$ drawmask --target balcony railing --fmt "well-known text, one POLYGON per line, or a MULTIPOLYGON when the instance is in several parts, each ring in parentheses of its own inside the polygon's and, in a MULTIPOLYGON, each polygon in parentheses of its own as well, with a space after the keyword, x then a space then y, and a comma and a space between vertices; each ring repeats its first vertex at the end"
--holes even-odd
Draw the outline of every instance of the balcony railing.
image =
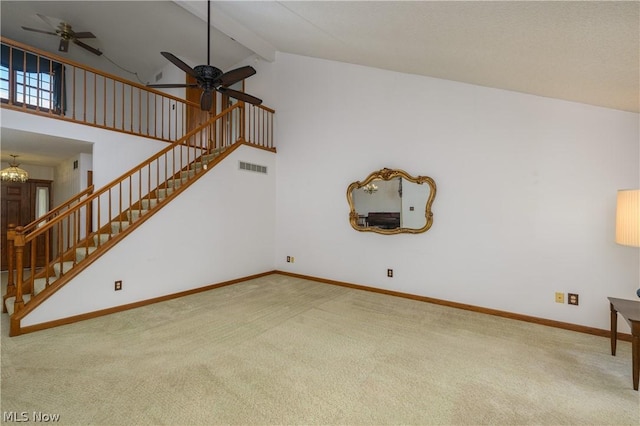
POLYGON ((199 105, 185 100, 68 60, 62 57, 39 50, 2 37, 1 42, 0 99, 4 107, 55 118, 171 142, 181 139, 194 128, 209 120, 209 114, 200 110, 199 105))

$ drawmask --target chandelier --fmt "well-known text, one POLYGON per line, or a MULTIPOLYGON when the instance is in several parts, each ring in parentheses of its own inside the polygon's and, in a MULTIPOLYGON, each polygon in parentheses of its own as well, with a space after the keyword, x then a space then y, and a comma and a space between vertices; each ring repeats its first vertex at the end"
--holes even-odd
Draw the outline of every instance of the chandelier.
POLYGON ((375 184, 371 183, 369 184, 364 186, 363 188, 364 192, 365 192, 371 195, 372 194, 378 190, 378 188, 375 184))
POLYGON ((28 172, 18 167, 19 165, 15 160, 18 155, 10 155, 13 157, 13 161, 9 163, 9 167, 6 168, 0 171, 0 179, 3 181, 18 182, 25 183, 28 179, 28 172))

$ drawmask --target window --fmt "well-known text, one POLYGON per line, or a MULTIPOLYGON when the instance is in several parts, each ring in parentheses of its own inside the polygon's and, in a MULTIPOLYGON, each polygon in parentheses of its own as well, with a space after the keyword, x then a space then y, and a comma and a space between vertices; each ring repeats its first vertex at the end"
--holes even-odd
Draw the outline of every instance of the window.
MULTIPOLYGON (((35 212, 36 220, 48 213, 50 205, 49 198, 49 187, 41 186, 36 186, 35 203, 35 212)), ((38 224, 38 228, 43 226, 48 222, 43 221, 38 224)))
POLYGON ((50 74, 46 73, 15 71, 15 95, 14 102, 21 104, 25 103, 28 105, 35 106, 46 109, 50 109, 53 103, 52 78, 50 74))
POLYGON ((0 101, 46 110, 52 110, 57 113, 62 113, 62 77, 64 70, 62 64, 50 60, 30 53, 26 53, 17 49, 13 49, 6 45, 2 45, 2 60, 0 66, 0 101))

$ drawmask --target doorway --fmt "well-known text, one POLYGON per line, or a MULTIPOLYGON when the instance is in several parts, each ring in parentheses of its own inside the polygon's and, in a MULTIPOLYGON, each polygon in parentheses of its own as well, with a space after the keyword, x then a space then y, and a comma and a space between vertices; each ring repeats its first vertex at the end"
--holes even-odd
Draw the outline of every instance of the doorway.
MULTIPOLYGON (((46 180, 31 179, 24 183, 8 182, 1 182, 1 200, 0 204, 1 224, 0 230, 1 246, 1 270, 6 271, 8 268, 6 240, 8 224, 14 224, 17 226, 25 226, 50 210, 52 205, 51 187, 52 181, 46 180)), ((42 242, 36 247, 36 266, 44 266, 46 262, 45 256, 44 243, 43 239, 38 239, 42 242)), ((23 257, 24 264, 29 264, 31 255, 30 251, 25 251, 23 257)))

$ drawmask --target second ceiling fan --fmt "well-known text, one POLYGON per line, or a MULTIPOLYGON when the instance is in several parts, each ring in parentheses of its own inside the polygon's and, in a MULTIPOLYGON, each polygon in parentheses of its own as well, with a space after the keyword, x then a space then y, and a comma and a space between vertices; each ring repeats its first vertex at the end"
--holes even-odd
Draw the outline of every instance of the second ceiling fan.
POLYGON ((213 93, 216 91, 242 101, 257 105, 261 104, 262 100, 246 93, 231 89, 228 87, 238 82, 255 74, 256 70, 250 66, 241 67, 224 73, 219 69, 210 64, 210 0, 207 3, 207 65, 199 65, 192 68, 174 55, 168 52, 160 52, 164 57, 186 73, 195 78, 196 84, 149 84, 148 87, 161 88, 193 88, 197 87, 202 89, 200 100, 200 106, 202 110, 207 111, 211 109, 213 102, 213 93))
POLYGON ((69 43, 70 41, 79 46, 98 56, 103 54, 101 51, 81 41, 80 39, 96 38, 94 34, 90 32, 75 32, 70 24, 65 22, 60 22, 57 27, 46 16, 39 14, 36 15, 52 28, 55 28, 55 32, 51 31, 32 28, 21 26, 25 30, 45 34, 52 35, 60 37, 60 41, 58 50, 61 52, 68 52, 69 48, 69 43))

